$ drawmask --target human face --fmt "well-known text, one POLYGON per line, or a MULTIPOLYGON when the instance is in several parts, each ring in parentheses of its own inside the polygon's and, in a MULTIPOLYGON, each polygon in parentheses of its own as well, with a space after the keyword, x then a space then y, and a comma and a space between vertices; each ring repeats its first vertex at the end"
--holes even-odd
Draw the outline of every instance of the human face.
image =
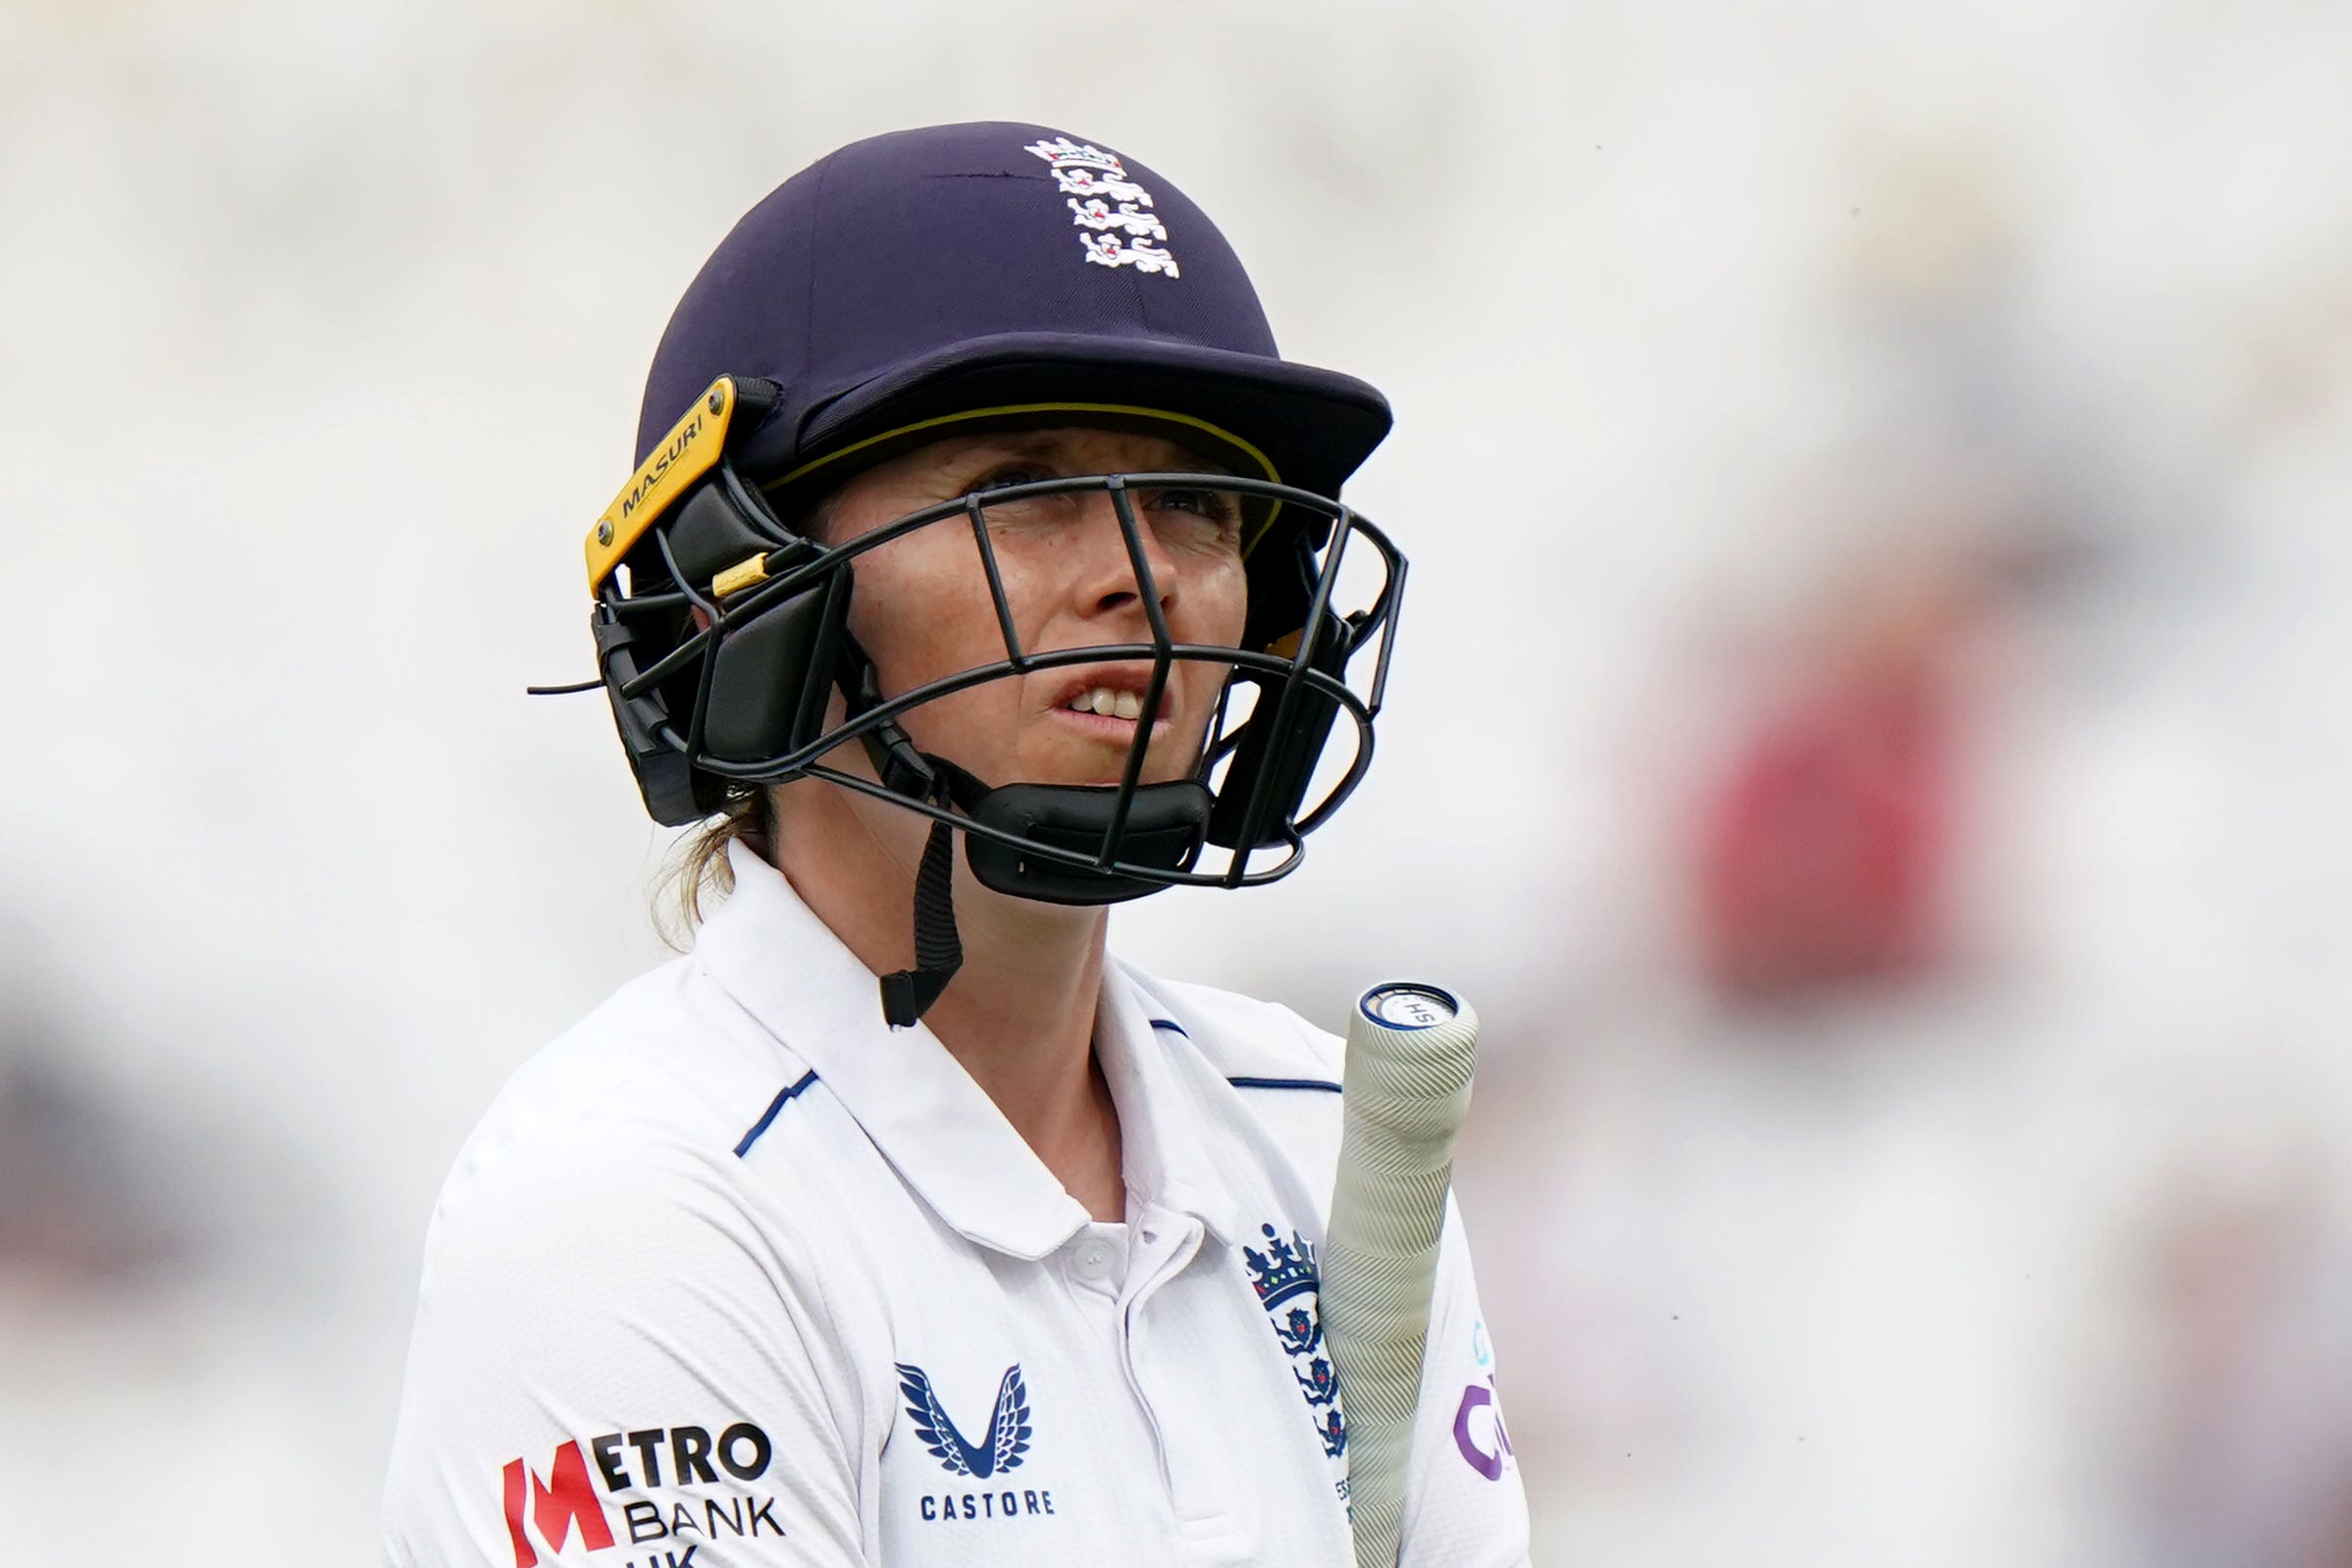
MULTIPOLYGON (((1072 701, 1099 688, 1125 695, 1121 706, 1131 714, 1150 683, 1149 659, 1061 665, 990 681, 913 708, 902 721, 918 748, 958 763, 986 783, 1102 784, 1119 782, 1138 727, 1135 718, 1074 710, 1072 701)), ((1020 648, 1030 653, 1153 640, 1149 619, 1110 495, 1094 490, 990 506, 989 537, 1020 648)), ((851 631, 873 663, 884 697, 1007 656, 979 548, 967 524, 952 518, 899 537, 857 558, 851 631)), ((975 492, 1061 477, 1141 472, 1220 472, 1197 454, 1165 438, 1080 425, 949 437, 862 472, 836 493, 826 510, 825 541, 840 546, 903 515, 975 492)), ((1171 637, 1176 642, 1237 647, 1247 610, 1239 509, 1231 493, 1173 489, 1132 492, 1143 549, 1171 637)), ((1141 782, 1164 782, 1189 775, 1230 666, 1202 660, 1176 660, 1152 728, 1141 782)))

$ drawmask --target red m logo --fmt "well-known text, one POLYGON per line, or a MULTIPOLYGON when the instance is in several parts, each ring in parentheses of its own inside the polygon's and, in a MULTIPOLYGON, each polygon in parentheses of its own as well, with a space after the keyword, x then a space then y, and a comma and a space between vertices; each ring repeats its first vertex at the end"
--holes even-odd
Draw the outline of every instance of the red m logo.
POLYGON ((613 1546, 614 1539, 592 1483, 577 1440, 563 1443, 555 1452, 549 1481, 544 1482, 518 1458, 503 1466, 504 1517, 518 1568, 535 1568, 539 1555, 525 1533, 524 1516, 527 1502, 532 1520, 550 1552, 560 1552, 576 1524, 584 1546, 592 1550, 613 1546))

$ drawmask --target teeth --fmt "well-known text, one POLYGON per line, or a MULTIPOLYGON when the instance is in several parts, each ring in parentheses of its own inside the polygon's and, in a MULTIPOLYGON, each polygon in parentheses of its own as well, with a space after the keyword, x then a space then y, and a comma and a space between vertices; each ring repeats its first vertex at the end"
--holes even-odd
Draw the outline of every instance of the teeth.
POLYGON ((1097 687, 1072 697, 1068 704, 1070 710, 1134 721, 1140 719, 1142 708, 1140 697, 1132 692, 1119 691, 1106 687, 1097 687))

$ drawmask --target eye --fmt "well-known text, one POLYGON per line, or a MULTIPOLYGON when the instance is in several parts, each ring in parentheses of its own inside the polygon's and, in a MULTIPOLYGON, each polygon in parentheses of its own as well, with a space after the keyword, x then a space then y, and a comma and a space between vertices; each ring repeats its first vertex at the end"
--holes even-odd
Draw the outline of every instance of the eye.
POLYGON ((1232 497, 1223 492, 1205 489, 1171 489, 1154 492, 1152 504, 1156 507, 1191 512, 1208 519, 1222 523, 1235 516, 1236 510, 1232 497))
POLYGON ((1215 489, 1174 487, 1153 492, 1149 498, 1149 512, 1165 528, 1198 548, 1228 549, 1238 548, 1241 530, 1240 508, 1234 495, 1215 489))
POLYGON ((969 487, 968 494, 978 494, 1045 481, 1057 476, 1040 465, 1029 462, 1007 462, 989 470, 969 487))
POLYGON ((1164 489, 1152 495, 1155 505, 1172 505, 1181 512, 1197 512, 1204 517, 1230 517, 1232 513, 1232 497, 1218 489, 1164 489))

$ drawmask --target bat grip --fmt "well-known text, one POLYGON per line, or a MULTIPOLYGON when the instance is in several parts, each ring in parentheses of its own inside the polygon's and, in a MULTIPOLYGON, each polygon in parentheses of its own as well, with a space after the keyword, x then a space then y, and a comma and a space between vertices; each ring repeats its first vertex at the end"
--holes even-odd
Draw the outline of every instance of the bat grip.
POLYGON ((1358 1568, 1396 1568, 1406 1477, 1456 1132, 1467 1110, 1477 1039, 1477 1016, 1455 998, 1430 987, 1386 986, 1366 993, 1351 1022, 1343 1081, 1342 1143, 1321 1279, 1322 1316, 1336 1371, 1348 1436, 1350 1516, 1358 1568), (1393 998, 1400 992, 1443 998, 1443 1006, 1398 1018, 1393 998))

